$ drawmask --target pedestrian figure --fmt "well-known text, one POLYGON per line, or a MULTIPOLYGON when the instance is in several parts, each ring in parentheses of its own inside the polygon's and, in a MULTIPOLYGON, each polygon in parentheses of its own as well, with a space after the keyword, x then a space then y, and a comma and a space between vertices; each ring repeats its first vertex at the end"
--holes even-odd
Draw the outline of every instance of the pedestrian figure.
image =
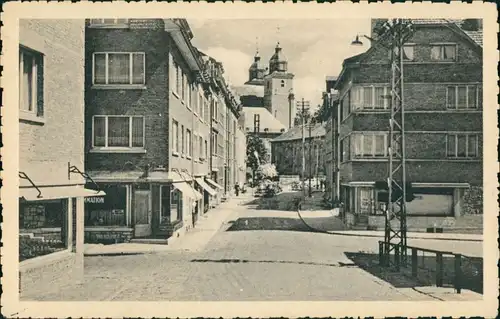
POLYGON ((235 187, 235 195, 238 196, 239 194, 240 187, 238 182, 237 184, 236 182, 235 187))

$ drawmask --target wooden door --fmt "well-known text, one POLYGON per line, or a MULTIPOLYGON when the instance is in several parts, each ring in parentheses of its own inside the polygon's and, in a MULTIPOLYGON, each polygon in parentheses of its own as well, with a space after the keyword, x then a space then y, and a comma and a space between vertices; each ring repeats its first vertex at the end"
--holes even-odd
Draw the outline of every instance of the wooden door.
POLYGON ((134 210, 135 216, 134 237, 146 237, 152 234, 151 222, 152 216, 150 208, 150 198, 151 194, 149 190, 136 190, 134 194, 134 210))

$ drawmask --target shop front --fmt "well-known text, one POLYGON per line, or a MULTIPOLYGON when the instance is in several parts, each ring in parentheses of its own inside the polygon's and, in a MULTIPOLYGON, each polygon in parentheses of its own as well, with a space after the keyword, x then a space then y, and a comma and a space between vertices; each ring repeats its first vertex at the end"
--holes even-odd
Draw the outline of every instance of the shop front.
POLYGON ((112 173, 103 174, 93 173, 100 188, 105 190, 107 196, 85 201, 85 235, 86 242, 110 243, 127 242, 133 239, 162 239, 166 240, 178 230, 184 227, 191 227, 196 221, 198 206, 201 207, 202 195, 195 191, 186 178, 177 173, 162 171, 153 171, 146 175, 142 172, 128 173, 126 179, 122 171, 120 180, 112 173))
MULTIPOLYGON (((407 225, 409 230, 418 231, 425 231, 431 228, 438 228, 443 229, 450 228, 454 228, 461 218, 463 214, 464 196, 464 190, 470 187, 465 183, 450 183, 442 184, 420 183, 412 183, 412 190, 415 198, 410 202, 406 202, 407 225)), ((385 228, 385 210, 386 202, 379 200, 379 195, 386 191, 375 188, 375 183, 360 183, 352 183, 342 185, 341 190, 342 201, 345 205, 346 217, 346 224, 357 228, 361 227, 374 230, 380 230, 385 228)))
POLYGON ((217 191, 212 187, 205 182, 204 178, 196 178, 195 180, 198 185, 199 189, 201 190, 200 193, 204 194, 204 204, 203 208, 205 213, 208 210, 212 202, 216 200, 217 191))
POLYGON ((19 204, 19 257, 21 263, 33 259, 55 253, 75 252, 81 236, 81 241, 83 244, 83 232, 79 230, 79 221, 83 226, 83 200, 89 198, 94 198, 94 196, 102 196, 106 193, 99 191, 89 190, 80 185, 70 186, 26 188, 20 187, 19 204))
POLYGON ((214 200, 213 201, 213 205, 211 202, 211 207, 214 207, 221 202, 224 188, 212 179, 206 177, 205 180, 209 186, 211 186, 212 189, 216 190, 216 193, 217 194, 213 195, 214 200))

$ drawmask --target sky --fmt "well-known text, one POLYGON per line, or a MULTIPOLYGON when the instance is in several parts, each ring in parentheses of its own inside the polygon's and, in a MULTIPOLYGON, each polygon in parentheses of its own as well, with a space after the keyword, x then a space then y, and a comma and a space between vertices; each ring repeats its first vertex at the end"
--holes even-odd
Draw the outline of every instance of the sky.
POLYGON ((232 85, 243 85, 248 79, 248 70, 258 47, 263 65, 267 67, 270 58, 278 41, 287 60, 289 71, 295 74, 294 85, 294 91, 296 99, 310 100, 312 108, 321 103, 322 93, 325 89, 325 76, 338 76, 342 68, 342 63, 345 58, 367 51, 369 45, 368 41, 364 41, 364 46, 358 47, 349 45, 356 36, 370 33, 370 19, 351 19, 347 20, 331 19, 285 19, 281 20, 261 19, 238 19, 196 20, 188 19, 194 35, 193 44, 199 49, 222 63, 224 67, 226 80, 232 85))

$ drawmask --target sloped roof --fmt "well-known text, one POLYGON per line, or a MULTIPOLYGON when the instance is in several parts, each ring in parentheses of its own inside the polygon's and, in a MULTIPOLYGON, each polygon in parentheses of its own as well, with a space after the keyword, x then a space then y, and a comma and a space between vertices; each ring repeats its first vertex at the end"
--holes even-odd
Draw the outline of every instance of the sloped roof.
POLYGON ((437 18, 432 19, 412 19, 412 23, 415 24, 425 25, 426 24, 454 24, 470 38, 475 43, 482 47, 483 43, 483 32, 482 28, 476 31, 464 30, 463 25, 466 19, 451 19, 437 18))
POLYGON ((240 86, 232 86, 231 88, 236 96, 238 97, 245 96, 252 96, 263 97, 264 95, 264 88, 263 86, 255 85, 244 85, 240 86))
POLYGON ((245 131, 248 127, 249 132, 254 132, 254 115, 259 115, 260 123, 260 132, 264 132, 265 128, 269 129, 269 132, 279 132, 283 129, 287 128, 271 114, 266 108, 262 107, 245 107, 244 105, 243 110, 245 121, 245 131))
MULTIPOLYGON (((302 126, 295 126, 288 131, 277 137, 270 141, 273 142, 289 141, 302 139, 302 126)), ((324 123, 318 123, 313 125, 311 129, 311 137, 314 138, 321 137, 325 136, 326 132, 325 125, 324 123)), ((305 133, 305 137, 309 139, 309 130, 306 125, 305 133)))

